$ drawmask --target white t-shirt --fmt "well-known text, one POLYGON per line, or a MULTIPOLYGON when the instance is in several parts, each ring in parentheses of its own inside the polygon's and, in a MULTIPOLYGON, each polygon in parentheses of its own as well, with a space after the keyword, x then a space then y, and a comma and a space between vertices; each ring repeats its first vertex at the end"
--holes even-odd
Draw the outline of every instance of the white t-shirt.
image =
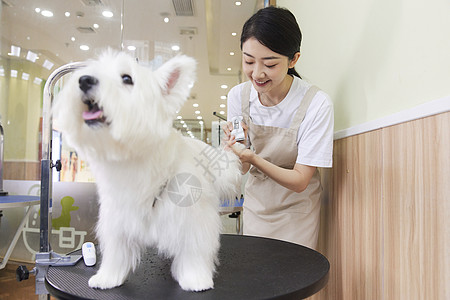
MULTIPOLYGON (((328 95, 320 90, 313 99, 299 128, 297 139, 298 153, 296 162, 305 165, 319 167, 332 167, 334 119, 333 105, 328 95)), ((289 128, 292 120, 304 96, 311 85, 305 81, 295 76, 288 94, 279 104, 270 107, 264 106, 259 101, 257 93, 252 84, 250 96, 250 116, 254 124, 274 127, 289 128)), ((241 93, 243 83, 232 88, 228 95, 228 122, 233 116, 242 116, 241 93)))

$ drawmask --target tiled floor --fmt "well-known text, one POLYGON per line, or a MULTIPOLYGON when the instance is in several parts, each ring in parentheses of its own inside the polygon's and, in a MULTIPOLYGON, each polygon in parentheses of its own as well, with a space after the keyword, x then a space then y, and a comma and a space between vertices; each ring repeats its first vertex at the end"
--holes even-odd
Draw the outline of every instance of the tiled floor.
MULTIPOLYGON (((10 260, 4 269, 0 270, 0 300, 29 300, 38 299, 38 295, 35 294, 35 277, 31 275, 29 279, 20 282, 16 281, 16 277, 15 274, 16 270, 19 265, 26 265, 29 270, 30 270, 35 266, 31 264, 27 264, 12 262, 10 260)), ((55 300, 55 298, 51 297, 49 299, 55 300)))

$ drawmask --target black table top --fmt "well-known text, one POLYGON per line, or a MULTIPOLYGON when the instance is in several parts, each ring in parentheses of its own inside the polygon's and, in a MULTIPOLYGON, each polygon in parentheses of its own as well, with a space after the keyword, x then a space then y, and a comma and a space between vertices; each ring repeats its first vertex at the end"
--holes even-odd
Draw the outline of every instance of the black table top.
MULTIPOLYGON (((82 259, 75 266, 67 267, 49 267, 46 277, 46 286, 50 294, 61 299, 194 299, 202 300, 207 299, 301 299, 311 296, 327 284, 330 265, 327 259, 319 253, 311 249, 291 243, 270 239, 237 235, 222 235, 219 256, 220 264, 217 268, 217 273, 214 279, 215 288, 202 292, 189 292, 183 291, 172 277, 170 272, 171 260, 159 257, 155 249, 148 249, 136 271, 130 275, 122 286, 108 290, 91 289, 88 285, 88 279, 98 271, 99 263, 92 267, 86 267, 82 259)), ((72 254, 82 254, 80 249, 72 254)), ((97 262, 102 260, 98 257, 97 262)))

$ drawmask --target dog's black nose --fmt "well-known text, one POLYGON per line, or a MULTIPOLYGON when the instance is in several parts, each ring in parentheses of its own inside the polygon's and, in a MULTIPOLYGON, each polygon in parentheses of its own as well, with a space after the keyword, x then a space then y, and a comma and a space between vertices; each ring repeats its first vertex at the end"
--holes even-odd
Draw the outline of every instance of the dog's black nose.
POLYGON ((94 86, 98 84, 98 80, 95 77, 87 75, 86 75, 79 77, 79 87, 82 91, 86 93, 89 90, 94 86))

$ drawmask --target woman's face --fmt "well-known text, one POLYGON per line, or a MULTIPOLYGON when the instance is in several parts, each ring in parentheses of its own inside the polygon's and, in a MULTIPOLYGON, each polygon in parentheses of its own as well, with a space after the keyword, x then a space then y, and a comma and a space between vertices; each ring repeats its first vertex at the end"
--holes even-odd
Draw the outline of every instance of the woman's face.
MULTIPOLYGON (((243 62, 243 70, 246 75, 251 81, 256 90, 260 93, 277 93, 280 88, 283 91, 284 84, 290 80, 290 77, 287 73, 288 69, 294 67, 301 53, 297 53, 291 61, 287 56, 285 56, 274 52, 262 44, 255 38, 250 38, 242 44, 243 62)), ((286 87, 289 88, 290 84, 286 87)))

